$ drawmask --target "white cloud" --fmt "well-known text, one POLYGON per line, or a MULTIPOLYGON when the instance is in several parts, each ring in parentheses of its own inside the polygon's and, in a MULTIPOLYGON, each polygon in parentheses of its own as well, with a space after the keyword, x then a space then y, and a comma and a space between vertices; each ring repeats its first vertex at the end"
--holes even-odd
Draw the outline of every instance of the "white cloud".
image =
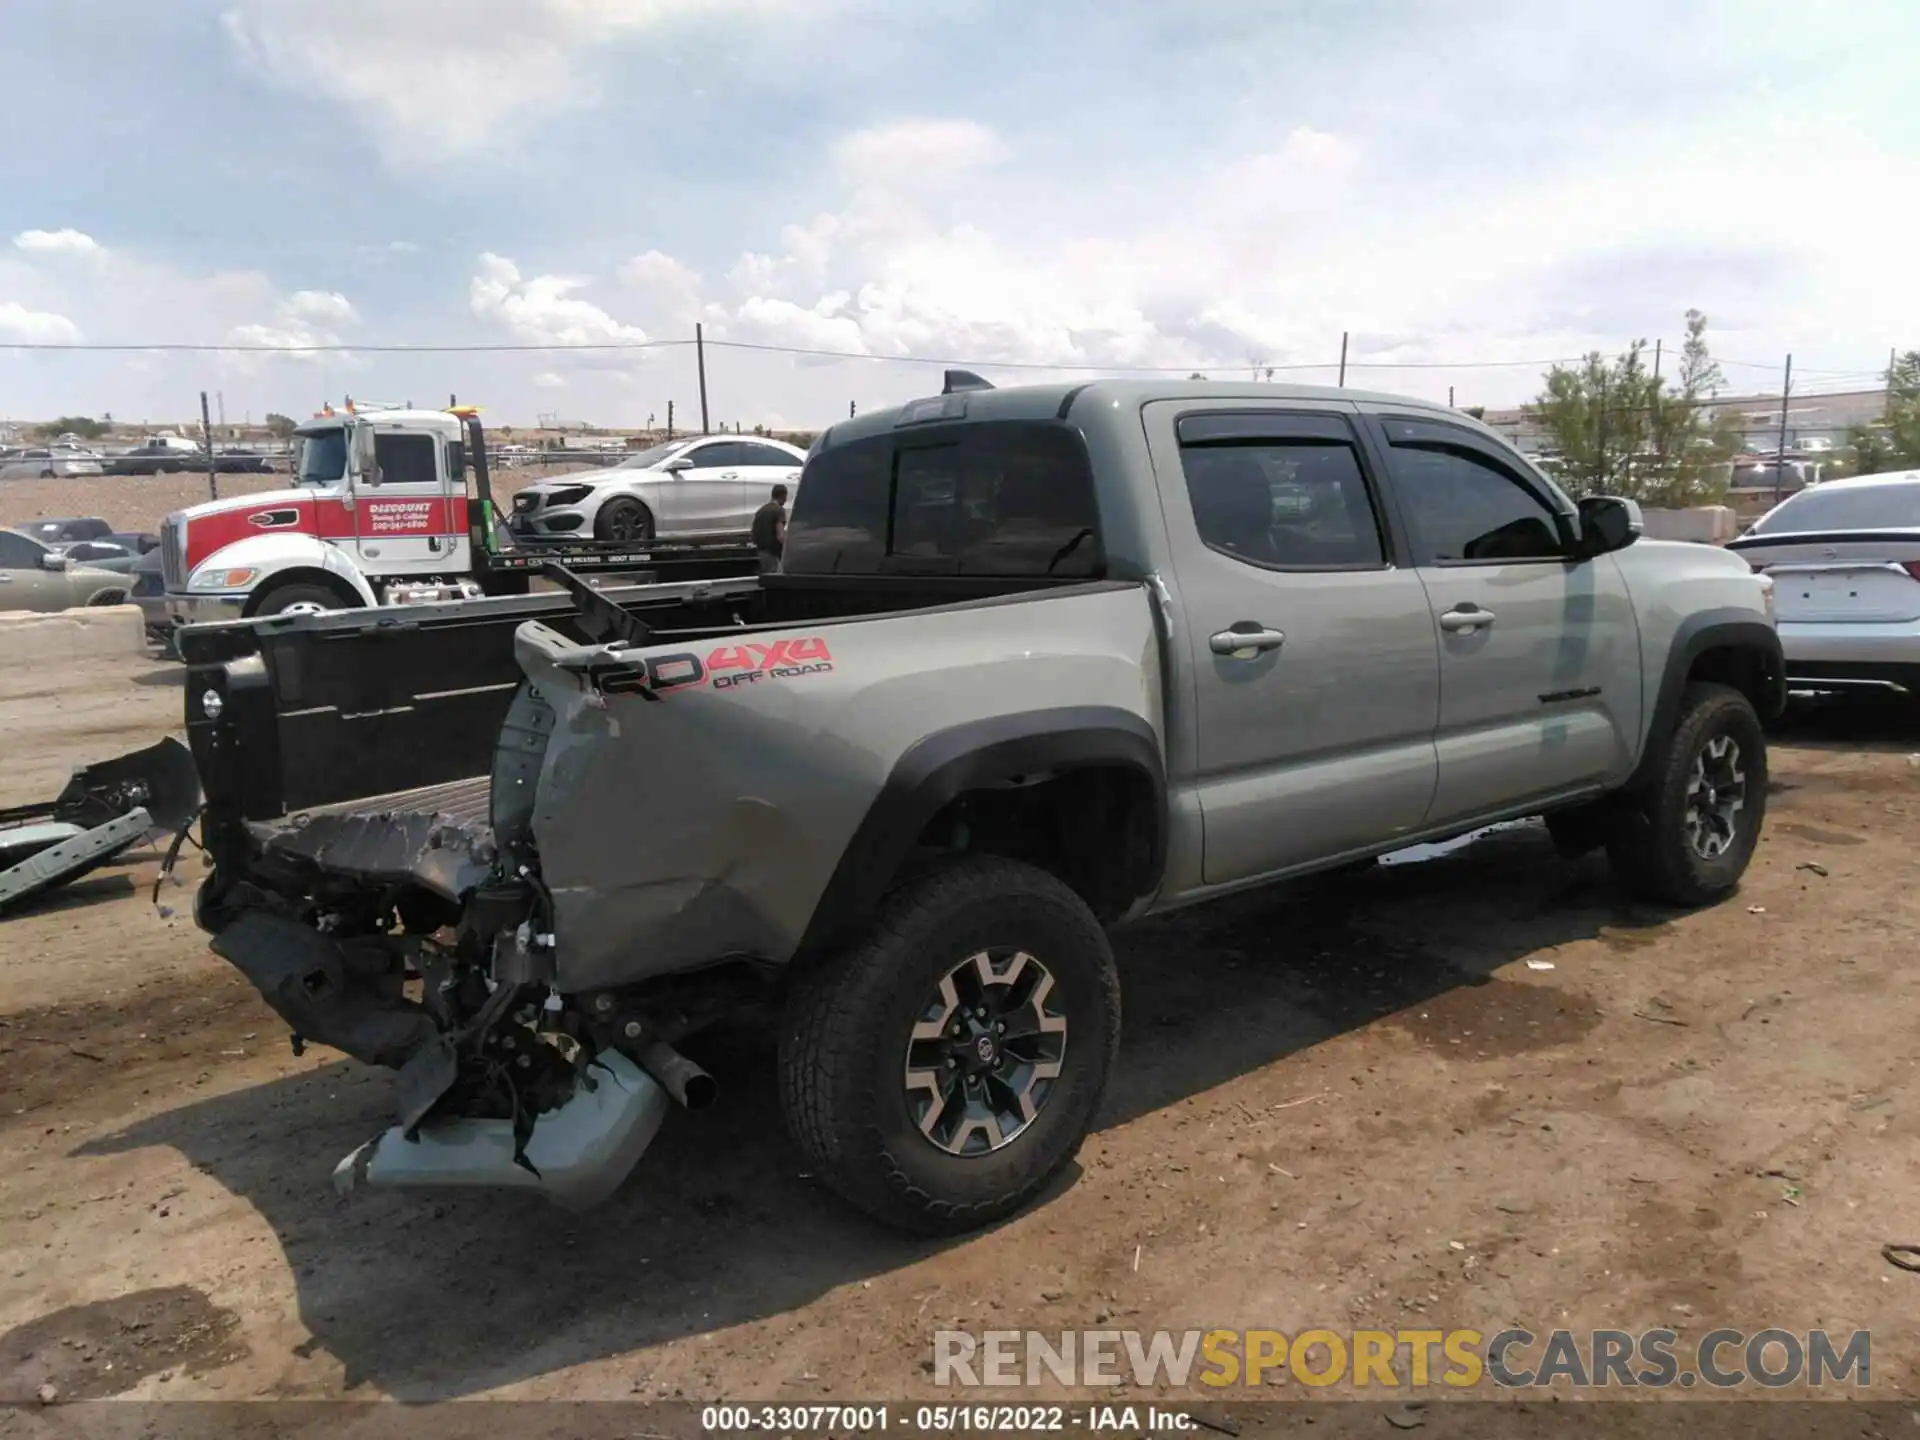
POLYGON ((569 381, 562 375, 550 371, 535 374, 532 378, 531 383, 534 387, 542 389, 558 389, 567 388, 569 381))
POLYGON ((220 16, 230 46, 243 65, 268 84, 342 106, 397 167, 478 152, 512 127, 527 128, 548 114, 597 102, 596 50, 624 37, 664 33, 688 24, 766 27, 788 19, 823 16, 845 0, 492 0, 452 22, 445 8, 402 0, 334 0, 325 6, 294 0, 238 0, 220 16))
POLYGON ((51 255, 96 255, 104 253, 104 248, 89 234, 70 228, 63 228, 56 231, 29 229, 15 236, 13 242, 16 248, 29 253, 51 255))
POLYGON ((1003 157, 1004 148, 998 136, 990 128, 969 119, 910 119, 887 123, 847 135, 835 144, 832 155, 835 170, 843 181, 854 186, 878 185, 898 189, 914 185, 924 179, 944 185, 963 174, 991 164, 1003 157))
POLYGON ((237 325, 228 330, 228 340, 235 344, 283 350, 301 358, 314 358, 317 347, 336 347, 344 343, 338 327, 356 324, 360 318, 350 301, 340 293, 303 290, 294 292, 273 303, 271 320, 237 325))
POLYGON ((474 316, 525 344, 563 346, 643 345, 648 337, 642 328, 617 321, 604 309, 574 294, 590 283, 580 276, 540 275, 524 279, 514 261, 491 253, 482 253, 469 286, 469 305, 474 316))
POLYGON ((635 297, 636 302, 654 323, 676 329, 688 329, 701 313, 702 276, 688 266, 656 249, 632 257, 619 267, 619 276, 624 285, 635 297))
POLYGON ((64 315, 45 311, 31 310, 15 301, 0 301, 0 340, 26 344, 71 344, 82 340, 80 328, 64 315))

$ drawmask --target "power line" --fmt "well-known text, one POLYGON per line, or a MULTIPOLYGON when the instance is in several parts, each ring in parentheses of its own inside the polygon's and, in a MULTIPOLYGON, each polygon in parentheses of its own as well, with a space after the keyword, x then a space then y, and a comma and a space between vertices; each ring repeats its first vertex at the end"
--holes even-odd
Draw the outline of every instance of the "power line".
MULTIPOLYGON (((41 342, 0 340, 0 351, 51 353, 261 354, 289 357, 337 354, 570 354, 627 353, 693 347, 693 338, 634 341, 425 343, 421 344, 335 343, 280 345, 259 343, 135 342, 41 342)), ((993 359, 855 351, 732 340, 706 339, 708 347, 805 358, 1054 373, 1181 375, 1200 369, 1236 369, 1235 362, 1205 360, 1160 366, 993 359)), ((1584 364, 1588 355, 1565 357, 1464 361, 1347 360, 1346 370, 1394 371, 1536 369, 1584 364)), ((1803 366, 1801 374, 1836 379, 1880 380, 1885 372, 1877 369, 1820 369, 1803 366)), ((1293 373, 1333 372, 1340 368, 1336 361, 1263 364, 1262 370, 1293 373)), ((1715 356, 1718 365, 1777 372, 1780 365, 1715 356)))
POLYGON ((39 352, 115 353, 259 353, 289 356, 346 353, 434 354, 447 353, 523 353, 633 351, 693 346, 691 338, 648 341, 610 342, 434 344, 347 344, 279 345, 228 343, 164 343, 22 342, 0 341, 0 350, 39 352))
MULTIPOLYGON (((292 357, 319 354, 578 353, 627 352, 693 346, 691 338, 642 341, 436 344, 389 344, 321 343, 294 346, 251 343, 18 342, 0 341, 0 349, 35 353, 139 353, 272 354, 292 357)), ((1204 361, 1159 366, 1010 360, 862 352, 708 338, 707 347, 813 358, 1028 371, 1091 373, 1184 374, 1200 367, 1222 369, 1222 362, 1204 361)), ((1578 363, 1578 357, 1569 358, 1439 362, 1427 361, 1349 361, 1348 369, 1458 369, 1529 368, 1578 363)), ((1261 366, 1276 371, 1301 372, 1337 369, 1335 362, 1294 362, 1261 366)))

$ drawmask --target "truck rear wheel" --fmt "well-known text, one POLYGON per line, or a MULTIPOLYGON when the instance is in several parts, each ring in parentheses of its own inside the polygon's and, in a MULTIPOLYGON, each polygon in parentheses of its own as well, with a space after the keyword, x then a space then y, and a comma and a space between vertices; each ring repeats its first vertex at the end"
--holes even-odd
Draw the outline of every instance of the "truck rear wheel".
POLYGON ((314 614, 347 608, 337 593, 322 585, 306 583, 283 585, 270 592, 253 613, 259 617, 294 614, 314 614))
POLYGON ((819 1176, 841 1196, 884 1223, 922 1234, 953 1234, 991 1222, 1027 1204, 1070 1161, 1090 1126, 1117 1049, 1120 1015, 1119 985, 1107 936, 1087 905, 1060 881, 1034 866, 982 855, 947 863, 911 878, 887 896, 866 938, 798 978, 783 1021, 779 1059, 782 1102, 789 1128, 819 1176))
POLYGON ((609 501, 599 509, 594 521, 595 539, 629 543, 647 542, 654 538, 654 517, 643 503, 629 497, 620 497, 609 501))
POLYGON ((1638 897, 1660 903, 1694 907, 1722 900, 1736 889, 1757 844, 1766 809, 1768 777, 1767 745, 1758 715, 1745 695, 1723 684, 1693 684, 1684 690, 1675 728, 1658 744, 1651 777, 1643 794, 1620 809, 1605 844, 1615 872, 1638 897))

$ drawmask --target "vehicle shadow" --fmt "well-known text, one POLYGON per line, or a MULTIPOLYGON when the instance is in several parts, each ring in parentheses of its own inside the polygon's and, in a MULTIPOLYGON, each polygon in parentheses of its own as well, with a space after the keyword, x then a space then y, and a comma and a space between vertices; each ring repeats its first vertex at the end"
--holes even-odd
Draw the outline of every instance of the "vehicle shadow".
POLYGON ((1772 743, 1786 747, 1833 751, 1903 753, 1920 753, 1920 702, 1903 696, 1845 697, 1794 697, 1783 717, 1773 726, 1772 743))
MULTIPOLYGON (((183 688, 188 671, 182 665, 172 664, 136 675, 132 679, 133 684, 146 688, 183 688)), ((149 654, 148 659, 162 658, 149 654)))
MULTIPOLYGON (((721 1099, 696 1119, 676 1114, 623 1190, 599 1210, 572 1217, 526 1195, 374 1193, 336 1201, 327 1181, 334 1161, 391 1120, 388 1076, 344 1062, 172 1110, 86 1143, 80 1155, 167 1145, 259 1211, 284 1248, 313 1348, 338 1359, 348 1388, 366 1384, 405 1399, 448 1398, 787 1312, 838 1286, 908 1265, 953 1243, 904 1239, 865 1222, 807 1177, 780 1124, 770 1036, 744 1029, 712 1033, 686 1047, 721 1080, 721 1099)), ((1448 995, 1465 1010, 1511 1003, 1514 991, 1566 999, 1564 992, 1492 977, 1497 968, 1544 946, 1661 923, 1667 916, 1625 903, 1597 861, 1571 867, 1554 855, 1538 826, 1501 832, 1423 864, 1387 865, 1353 878, 1262 892, 1140 925, 1117 937, 1128 1014, 1117 1074, 1099 1127, 1118 1126, 1348 1031, 1448 995)), ((1529 1024, 1521 1048, 1569 1042, 1583 1032, 1529 1024)), ((1071 1169, 1050 1200, 1079 1179, 1071 1169)))

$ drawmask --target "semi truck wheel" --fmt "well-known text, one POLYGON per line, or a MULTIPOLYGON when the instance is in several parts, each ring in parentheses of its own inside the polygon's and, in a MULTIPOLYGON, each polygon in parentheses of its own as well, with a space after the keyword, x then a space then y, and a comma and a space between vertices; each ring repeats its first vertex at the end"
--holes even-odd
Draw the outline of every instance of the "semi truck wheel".
POLYGON ((631 543, 651 541, 655 534, 654 517, 643 503, 629 497, 620 497, 612 500, 601 507, 594 520, 594 535, 598 540, 631 543))
POLYGON ((1074 1155, 1092 1121, 1117 1049, 1120 1018, 1119 984, 1106 934, 1084 902, 1055 877, 1026 864, 982 855, 946 863, 909 879, 888 895, 865 938, 798 978, 783 1021, 779 1060, 781 1097, 788 1127, 819 1176, 843 1198, 885 1223, 923 1235, 961 1233, 1009 1214, 1037 1195, 1074 1155))
POLYGON ((322 585, 297 583, 278 587, 267 595, 253 613, 257 617, 283 615, 314 614, 348 608, 335 592, 322 585))
POLYGON ((1674 730, 1657 744, 1652 775, 1644 793, 1622 806, 1605 844, 1616 874, 1638 897, 1660 903, 1694 907, 1722 900, 1736 889, 1757 844, 1766 809, 1768 780, 1766 741, 1758 715, 1747 697, 1729 686, 1699 683, 1685 688, 1674 730))

